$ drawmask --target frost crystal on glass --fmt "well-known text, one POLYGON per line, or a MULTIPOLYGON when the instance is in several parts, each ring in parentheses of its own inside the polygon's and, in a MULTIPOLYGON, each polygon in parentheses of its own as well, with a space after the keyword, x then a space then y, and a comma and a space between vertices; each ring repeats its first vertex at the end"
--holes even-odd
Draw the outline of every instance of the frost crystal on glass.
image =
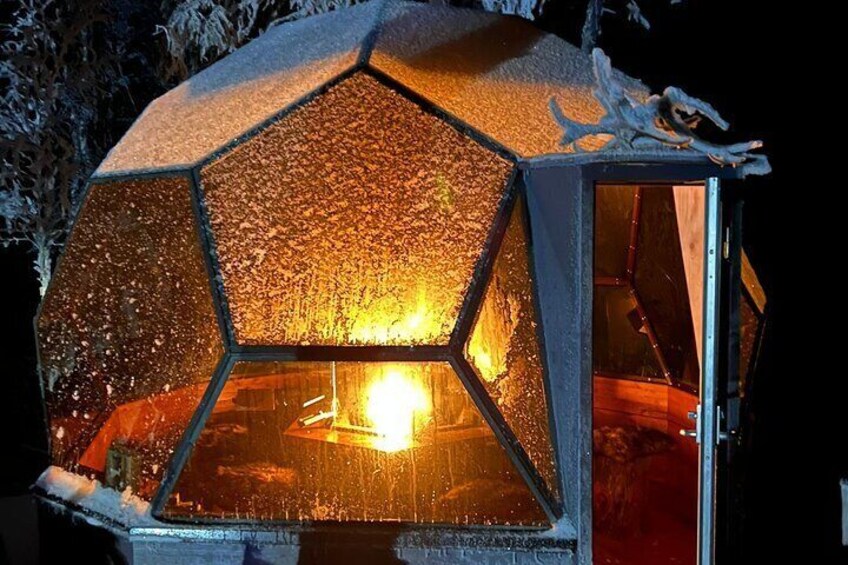
POLYGON ((558 492, 555 454, 550 435, 550 417, 544 381, 544 362, 539 341, 540 330, 535 309, 532 279, 529 261, 523 202, 520 198, 513 212, 477 317, 465 350, 466 357, 523 447, 552 492, 558 492))
POLYGON ((223 351, 190 199, 187 178, 172 178, 119 182, 93 186, 76 223, 66 250, 37 320, 44 391, 50 423, 53 463, 80 473, 93 473, 111 486, 119 486, 120 477, 110 476, 108 461, 118 461, 139 495, 150 499, 223 351))
POLYGON ((458 313, 510 177, 512 164, 459 132, 369 76, 357 73, 202 170, 201 176, 237 339, 242 344, 306 345, 389 345, 446 344, 456 323, 458 313))

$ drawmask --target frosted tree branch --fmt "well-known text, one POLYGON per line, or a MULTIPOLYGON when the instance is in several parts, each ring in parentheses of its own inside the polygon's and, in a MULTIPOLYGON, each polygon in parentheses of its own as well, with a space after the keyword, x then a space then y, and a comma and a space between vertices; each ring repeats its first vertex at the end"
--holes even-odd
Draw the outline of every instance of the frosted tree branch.
POLYGON ((597 44, 598 37, 600 32, 600 21, 603 10, 603 0, 588 0, 586 14, 581 36, 581 49, 588 54, 597 44))
POLYGON ((595 48, 592 53, 597 86, 593 92, 595 97, 605 110, 605 115, 595 124, 579 123, 568 118, 553 98, 548 103, 554 118, 564 131, 560 144, 580 150, 579 142, 585 137, 595 135, 611 135, 612 139, 604 146, 604 150, 669 147, 702 153, 715 163, 722 165, 744 166, 747 174, 767 174, 771 170, 766 155, 750 153, 762 147, 762 142, 757 140, 727 145, 721 145, 702 139, 694 133, 694 129, 704 117, 723 130, 727 130, 729 125, 710 104, 686 94, 679 88, 667 87, 661 95, 652 95, 643 103, 630 96, 622 84, 615 78, 609 59, 601 49, 595 48))
MULTIPOLYGON (((611 0, 587 0, 586 12, 581 37, 581 49, 588 54, 596 47, 601 33, 601 19, 604 14, 616 14, 616 10, 607 6, 612 3, 618 8, 622 7, 622 1, 615 2, 611 0)), ((639 25, 647 31, 651 30, 651 24, 643 12, 637 0, 627 0, 623 5, 628 20, 639 25)), ((669 5, 676 5, 682 3, 682 0, 668 0, 669 5)))
POLYGON ((114 91, 121 85, 116 75, 114 42, 105 29, 106 14, 99 0, 22 0, 12 14, 11 23, 0 25, 0 86, 0 184, 0 245, 25 244, 34 254, 33 266, 43 295, 49 282, 56 253, 63 242, 85 180, 99 158, 100 148, 94 139, 99 108, 109 108, 114 91))

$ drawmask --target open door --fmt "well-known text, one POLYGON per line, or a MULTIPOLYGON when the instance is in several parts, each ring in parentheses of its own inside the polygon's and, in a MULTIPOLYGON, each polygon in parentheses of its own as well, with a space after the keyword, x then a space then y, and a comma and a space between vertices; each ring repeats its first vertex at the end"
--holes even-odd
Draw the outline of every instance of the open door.
POLYGON ((598 184, 595 191, 595 284, 593 318, 593 555, 595 563, 696 565, 698 552, 698 514, 699 446, 679 430, 693 427, 688 415, 696 413, 702 383, 704 308, 706 189, 705 184, 598 184))
POLYGON ((681 430, 681 434, 691 438, 698 444, 699 464, 698 489, 698 565, 734 562, 738 556, 743 530, 742 480, 744 475, 743 422, 743 402, 746 390, 745 382, 752 375, 764 323, 765 296, 742 250, 741 241, 741 223, 742 203, 735 191, 723 189, 718 178, 709 178, 705 184, 702 359, 698 406, 694 415, 695 429, 681 430))
POLYGON ((593 314, 593 554, 595 563, 708 565, 715 562, 717 547, 732 547, 741 525, 735 521, 741 491, 738 487, 740 455, 738 431, 742 390, 739 361, 740 275, 742 268, 739 223, 741 207, 714 177, 695 184, 596 184, 595 197, 595 290, 593 314))
POLYGON ((715 563, 716 540, 717 446, 726 435, 722 430, 723 411, 720 405, 719 382, 721 370, 721 348, 722 280, 724 257, 728 252, 723 243, 725 230, 722 221, 722 208, 721 187, 717 178, 709 178, 706 185, 704 265, 703 353, 700 401, 694 415, 696 422, 694 433, 688 433, 699 445, 698 514, 698 565, 715 563))

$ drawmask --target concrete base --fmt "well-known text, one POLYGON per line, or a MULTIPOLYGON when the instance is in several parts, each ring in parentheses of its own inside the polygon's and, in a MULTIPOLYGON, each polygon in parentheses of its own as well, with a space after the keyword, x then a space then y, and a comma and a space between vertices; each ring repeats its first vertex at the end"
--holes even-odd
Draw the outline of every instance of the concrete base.
MULTIPOLYGON (((261 529, 243 526, 206 527, 162 523, 160 527, 124 527, 80 508, 71 508, 54 499, 38 497, 43 512, 50 522, 50 531, 43 536, 54 541, 77 539, 74 561, 91 563, 106 562, 138 565, 241 564, 275 564, 322 565, 335 563, 376 565, 393 564, 463 565, 576 564, 574 552, 576 544, 570 524, 546 532, 526 532, 492 528, 484 529, 340 526, 283 526, 261 529), (89 554, 77 555, 83 547, 89 547, 89 554), (91 540, 81 545, 80 540, 91 540)), ((60 543, 54 546, 54 555, 69 550, 60 543)))

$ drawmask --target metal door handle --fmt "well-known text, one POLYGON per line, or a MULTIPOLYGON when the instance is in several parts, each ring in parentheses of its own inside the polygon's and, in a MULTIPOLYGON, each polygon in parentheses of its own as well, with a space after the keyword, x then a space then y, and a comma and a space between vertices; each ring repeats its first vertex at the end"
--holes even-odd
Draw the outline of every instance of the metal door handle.
MULTIPOLYGON (((678 434, 684 437, 689 437, 695 439, 696 443, 700 443, 700 435, 701 429, 699 417, 701 408, 699 403, 695 412, 688 412, 687 414, 689 419, 695 421, 696 427, 694 430, 680 429, 678 434)), ((716 444, 718 445, 720 441, 724 441, 728 440, 730 434, 721 430, 721 426, 723 415, 721 409, 718 407, 716 415, 716 444)))
POLYGON ((696 423, 696 427, 694 430, 680 429, 678 434, 684 437, 689 437, 695 439, 696 443, 700 443, 700 422, 699 417, 701 408, 699 403, 696 408, 696 411, 691 411, 687 413, 688 418, 696 423))

